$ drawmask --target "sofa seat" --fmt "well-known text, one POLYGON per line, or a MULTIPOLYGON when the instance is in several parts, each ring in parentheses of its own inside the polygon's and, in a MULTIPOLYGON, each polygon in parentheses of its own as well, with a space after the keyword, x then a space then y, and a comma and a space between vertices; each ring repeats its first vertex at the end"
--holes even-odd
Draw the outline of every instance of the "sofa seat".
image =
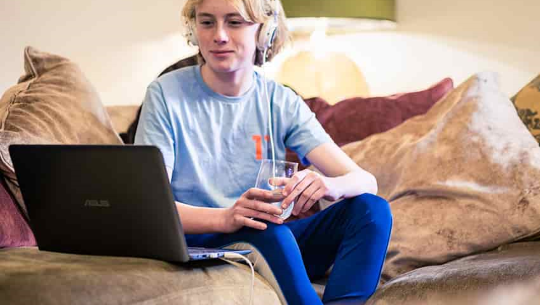
MULTIPOLYGON (((220 260, 179 264, 173 264, 151 259, 78 255, 40 251, 35 247, 0 249, 0 299, 2 304, 120 304, 248 304, 251 284, 251 272, 248 267, 242 264, 231 265, 220 260)), ((254 296, 254 304, 280 304, 277 294, 265 280, 256 274, 254 296)))
POLYGON ((381 305, 390 304, 396 305, 403 304, 511 304, 540 304, 540 241, 534 241, 510 244, 502 246, 492 251, 463 258, 442 265, 425 267, 414 270, 397 277, 381 286, 371 298, 368 303, 381 305))

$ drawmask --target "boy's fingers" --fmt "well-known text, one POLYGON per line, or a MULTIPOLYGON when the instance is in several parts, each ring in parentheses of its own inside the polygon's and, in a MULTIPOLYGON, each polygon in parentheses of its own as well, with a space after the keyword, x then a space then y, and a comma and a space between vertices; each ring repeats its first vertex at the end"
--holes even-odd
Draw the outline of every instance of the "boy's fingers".
POLYGON ((250 227, 255 229, 264 230, 268 227, 267 226, 265 223, 253 220, 246 217, 243 217, 244 226, 250 227))
POLYGON ((249 200, 251 201, 247 201, 244 207, 247 208, 257 211, 259 211, 271 214, 275 214, 279 215, 283 212, 280 208, 265 202, 258 201, 254 200, 249 200))
POLYGON ((278 177, 272 177, 274 178, 269 178, 269 184, 273 186, 285 186, 291 179, 292 178, 278 177))
POLYGON ((245 216, 251 219, 254 218, 264 220, 278 224, 282 224, 283 220, 277 216, 267 213, 249 209, 246 209, 241 213, 245 216))
POLYGON ((272 202, 279 201, 276 198, 277 193, 273 193, 273 191, 266 190, 257 188, 250 188, 246 194, 247 199, 253 200, 257 200, 271 203, 272 202))

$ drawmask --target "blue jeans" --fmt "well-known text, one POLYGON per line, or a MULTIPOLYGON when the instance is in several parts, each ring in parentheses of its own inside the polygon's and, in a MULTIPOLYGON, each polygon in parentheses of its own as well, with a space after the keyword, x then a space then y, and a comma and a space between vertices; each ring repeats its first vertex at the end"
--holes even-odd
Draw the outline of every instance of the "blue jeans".
POLYGON ((238 242, 246 242, 256 247, 269 265, 286 299, 289 304, 322 304, 310 281, 324 277, 327 270, 333 265, 323 296, 323 303, 345 299, 366 300, 374 293, 379 280, 387 249, 392 227, 392 216, 388 203, 380 197, 368 193, 341 201, 310 217, 279 225, 268 223, 267 229, 262 231, 245 227, 233 234, 212 234, 186 235, 188 246, 205 247, 220 247, 238 242))

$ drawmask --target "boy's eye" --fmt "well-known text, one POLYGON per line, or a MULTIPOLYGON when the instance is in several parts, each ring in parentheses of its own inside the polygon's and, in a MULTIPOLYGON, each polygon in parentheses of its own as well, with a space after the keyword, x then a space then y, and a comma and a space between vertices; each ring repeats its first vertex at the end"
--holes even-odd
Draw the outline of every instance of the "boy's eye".
POLYGON ((200 24, 204 26, 209 26, 213 24, 213 22, 208 20, 204 20, 200 21, 200 24))
POLYGON ((239 20, 233 20, 229 21, 229 24, 233 26, 239 26, 243 24, 243 21, 239 20))

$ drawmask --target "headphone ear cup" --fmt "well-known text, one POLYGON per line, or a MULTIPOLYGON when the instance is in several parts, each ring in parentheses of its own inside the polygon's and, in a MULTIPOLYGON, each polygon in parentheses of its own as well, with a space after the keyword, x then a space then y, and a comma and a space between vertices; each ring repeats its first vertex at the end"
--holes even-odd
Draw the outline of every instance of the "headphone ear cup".
POLYGON ((198 42, 195 30, 191 22, 188 22, 187 27, 188 27, 187 36, 188 41, 194 46, 198 46, 198 42))
POLYGON ((277 28, 277 27, 276 23, 272 20, 270 21, 265 23, 261 26, 261 30, 260 30, 258 39, 257 48, 262 51, 269 49, 272 45, 275 35, 277 28))

